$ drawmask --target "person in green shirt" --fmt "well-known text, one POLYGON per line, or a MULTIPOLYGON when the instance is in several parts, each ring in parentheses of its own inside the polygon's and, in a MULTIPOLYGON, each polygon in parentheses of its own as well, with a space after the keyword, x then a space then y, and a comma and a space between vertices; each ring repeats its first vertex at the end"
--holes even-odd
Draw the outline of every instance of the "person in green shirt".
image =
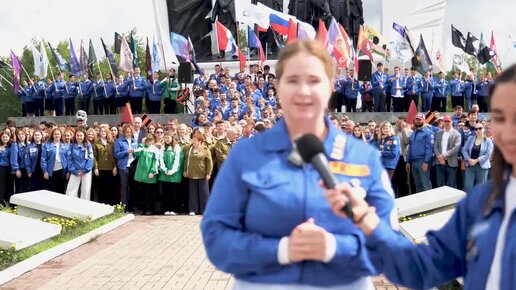
POLYGON ((144 144, 135 150, 135 154, 138 160, 135 172, 134 179, 138 184, 140 188, 140 192, 143 196, 142 201, 142 209, 143 213, 149 215, 154 213, 155 198, 156 192, 156 187, 159 163, 159 157, 160 153, 158 148, 155 145, 155 138, 153 134, 148 134, 145 139, 144 144))
POLYGON ((160 172, 158 178, 158 180, 162 182, 163 204, 164 215, 175 215, 179 212, 178 197, 178 187, 182 180, 184 157, 183 151, 182 149, 174 138, 171 132, 168 131, 164 133, 163 139, 164 143, 160 157, 160 172))
POLYGON ((164 89, 163 98, 164 96, 164 114, 177 114, 177 93, 180 88, 177 77, 175 76, 176 72, 174 68, 169 69, 169 76, 165 78, 161 81, 161 85, 164 89))

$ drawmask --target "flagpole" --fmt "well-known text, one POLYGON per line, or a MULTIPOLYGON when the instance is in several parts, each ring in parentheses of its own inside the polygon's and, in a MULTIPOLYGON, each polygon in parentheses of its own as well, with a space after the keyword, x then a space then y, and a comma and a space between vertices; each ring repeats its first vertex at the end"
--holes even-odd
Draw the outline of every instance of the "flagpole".
POLYGON ((102 83, 105 95, 106 100, 108 98, 106 89, 105 84, 105 83, 102 72, 100 68, 100 67, 99 63, 98 58, 96 62, 99 70, 100 76, 101 74, 101 78, 103 81, 102 83))
POLYGON ((6 81, 6 82, 12 86, 14 85, 6 78, 2 75, 0 73, 0 77, 6 81))

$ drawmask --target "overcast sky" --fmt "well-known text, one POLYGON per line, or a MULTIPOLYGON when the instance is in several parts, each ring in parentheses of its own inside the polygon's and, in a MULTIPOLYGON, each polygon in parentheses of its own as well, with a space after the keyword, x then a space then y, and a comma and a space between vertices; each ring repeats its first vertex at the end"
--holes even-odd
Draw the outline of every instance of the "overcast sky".
MULTIPOLYGON (((53 44, 71 37, 77 50, 81 38, 86 41, 92 37, 98 56, 103 56, 99 37, 103 37, 107 44, 112 45, 114 31, 125 33, 134 27, 138 29, 140 35, 152 37, 156 32, 151 0, 88 0, 84 1, 68 0, 1 0, 0 5, 0 55, 7 56, 11 48, 17 53, 21 53, 23 46, 27 45, 33 37, 43 38, 53 44)), ((482 31, 489 44, 490 31, 494 30, 499 56, 505 67, 511 63, 516 62, 516 49, 508 48, 516 38, 516 24, 513 13, 516 9, 516 0, 448 0, 445 13, 443 41, 443 51, 451 47, 450 28, 451 23, 466 35, 469 30, 479 38, 482 31), (508 38, 511 33, 513 38, 508 38)), ((364 0, 364 11, 366 22, 380 30, 381 0, 364 0)))

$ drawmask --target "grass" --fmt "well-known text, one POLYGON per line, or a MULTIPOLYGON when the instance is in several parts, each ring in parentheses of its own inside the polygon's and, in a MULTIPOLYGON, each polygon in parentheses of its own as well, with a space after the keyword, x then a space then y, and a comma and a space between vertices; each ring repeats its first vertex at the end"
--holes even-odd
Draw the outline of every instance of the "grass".
MULTIPOLYGON (((18 251, 13 246, 8 249, 0 249, 0 271, 47 250, 78 237, 102 226, 125 216, 123 206, 115 206, 115 211, 111 214, 93 221, 91 219, 83 220, 76 218, 72 219, 51 217, 52 218, 43 218, 43 221, 61 225, 62 229, 60 234, 52 238, 29 247, 18 251)), ((4 211, 8 211, 6 206, 2 206, 0 210, 4 211)), ((89 241, 93 242, 96 238, 89 241)))

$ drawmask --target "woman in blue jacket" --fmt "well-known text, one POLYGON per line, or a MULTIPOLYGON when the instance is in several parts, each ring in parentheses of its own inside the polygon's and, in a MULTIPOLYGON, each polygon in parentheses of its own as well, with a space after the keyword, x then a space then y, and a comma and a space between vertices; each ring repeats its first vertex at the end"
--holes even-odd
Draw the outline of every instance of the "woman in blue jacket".
POLYGON ((14 174, 15 186, 15 193, 22 193, 28 191, 29 179, 27 173, 25 161, 26 150, 28 143, 26 134, 24 130, 19 130, 16 132, 17 136, 16 142, 12 144, 11 149, 11 159, 12 173, 14 174))
POLYGON ((131 200, 128 176, 129 178, 129 169, 130 165, 135 159, 134 151, 138 147, 133 136, 134 131, 132 125, 126 123, 121 130, 121 136, 116 140, 114 148, 114 156, 117 161, 117 166, 121 184, 121 198, 122 202, 125 206, 128 211, 132 209, 130 202, 131 200))
POLYGON ((377 145, 380 150, 382 163, 386 170, 391 180, 399 160, 401 151, 399 138, 395 134, 392 125, 387 121, 380 123, 380 128, 381 136, 378 141, 377 145))
POLYGON ((348 221, 339 219, 332 214, 319 185, 320 176, 313 166, 296 162, 289 158, 293 150, 293 141, 299 136, 310 133, 320 137, 330 160, 330 165, 338 180, 354 182, 368 188, 366 199, 377 207, 382 220, 388 225, 393 204, 393 195, 387 175, 380 162, 378 151, 334 127, 324 113, 333 90, 334 68, 331 58, 321 44, 315 41, 296 41, 283 48, 276 67, 278 82, 277 89, 280 96, 284 115, 274 127, 254 137, 237 142, 231 149, 215 180, 201 226, 204 243, 209 258, 217 268, 236 276, 235 289, 309 289, 313 287, 333 287, 337 289, 374 289, 368 276, 376 274, 375 261, 366 251, 363 234, 348 221))
POLYGON ((48 190, 64 194, 65 192, 65 177, 67 173, 67 146, 61 142, 61 131, 57 128, 52 131, 48 142, 43 145, 41 160, 41 168, 43 172, 44 179, 48 181, 48 190))
POLYGON ((485 137, 483 124, 478 122, 475 126, 475 135, 468 138, 462 150, 463 159, 466 167, 464 181, 464 189, 467 193, 473 186, 480 184, 485 183, 487 179, 489 169, 491 168, 490 158, 493 151, 493 147, 492 140, 485 137))
POLYGON ((80 185, 81 192, 80 199, 90 200, 90 194, 92 178, 93 158, 93 151, 92 146, 86 139, 86 132, 82 129, 78 129, 75 135, 75 141, 71 144, 67 154, 68 171, 71 175, 69 181, 66 191, 66 195, 78 197, 78 191, 80 185))
POLYGON ((370 254, 381 259, 380 268, 390 281, 412 288, 423 289, 434 287, 461 276, 464 278, 464 289, 484 289, 495 290, 516 289, 516 127, 513 122, 516 111, 516 65, 512 65, 498 77, 492 91, 490 104, 493 136, 496 141, 493 157, 492 176, 491 180, 470 190, 464 199, 457 204, 455 211, 450 220, 439 230, 427 233, 428 245, 414 245, 379 219, 375 212, 375 208, 356 196, 355 191, 345 184, 339 184, 337 190, 326 190, 326 196, 335 214, 344 217, 340 210, 346 201, 345 193, 350 200, 354 214, 353 223, 367 235, 366 243, 370 254))
POLYGON ((46 188, 46 182, 43 176, 43 172, 41 168, 41 162, 43 142, 43 131, 39 130, 34 131, 32 136, 33 142, 28 144, 25 153, 25 167, 27 171, 27 174, 30 180, 30 191, 42 190, 46 188))
POLYGON ((0 203, 3 204, 10 201, 9 200, 14 191, 14 187, 13 180, 11 173, 11 139, 7 132, 3 131, 0 134, 0 196, 0 203))

